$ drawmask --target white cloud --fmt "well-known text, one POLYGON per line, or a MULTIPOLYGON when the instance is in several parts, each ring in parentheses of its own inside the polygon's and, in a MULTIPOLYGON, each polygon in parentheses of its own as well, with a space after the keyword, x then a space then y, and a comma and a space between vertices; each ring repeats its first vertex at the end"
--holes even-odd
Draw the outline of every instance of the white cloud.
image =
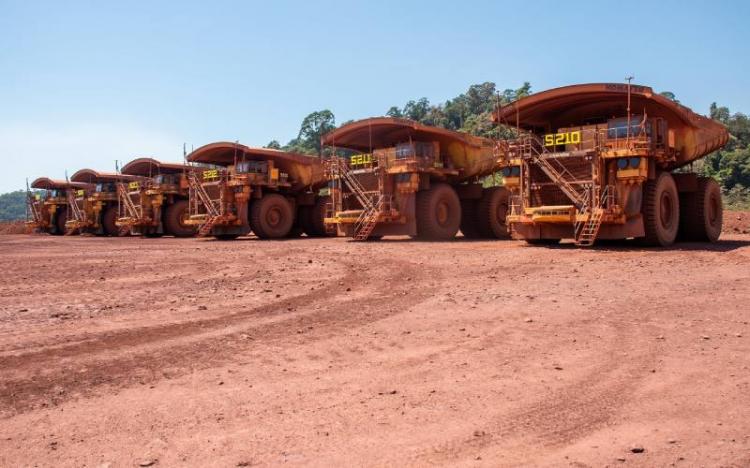
POLYGON ((137 157, 148 156, 167 161, 180 161, 182 157, 182 142, 175 136, 128 124, 100 123, 77 123, 68 125, 54 126, 27 124, 0 125, 0 163, 2 167, 0 174, 0 193, 24 188, 26 176, 30 181, 38 177, 64 178, 66 169, 69 176, 79 169, 88 168, 110 171, 115 170, 115 159, 125 163, 137 157))

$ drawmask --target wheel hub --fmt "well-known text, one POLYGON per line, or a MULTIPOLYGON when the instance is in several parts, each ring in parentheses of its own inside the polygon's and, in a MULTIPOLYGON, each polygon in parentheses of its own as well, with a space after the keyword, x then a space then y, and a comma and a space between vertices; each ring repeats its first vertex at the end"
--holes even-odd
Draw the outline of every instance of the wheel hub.
POLYGON ((660 202, 660 221, 662 225, 665 229, 669 229, 673 222, 674 203, 672 199, 669 194, 665 192, 662 194, 660 202))
POLYGON ((281 214, 278 208, 273 208, 268 211, 266 218, 267 222, 272 226, 277 226, 280 222, 281 218, 281 214))
POLYGON ((436 207, 436 218, 438 223, 442 226, 446 224, 448 220, 449 216, 449 210, 446 202, 440 200, 436 207))

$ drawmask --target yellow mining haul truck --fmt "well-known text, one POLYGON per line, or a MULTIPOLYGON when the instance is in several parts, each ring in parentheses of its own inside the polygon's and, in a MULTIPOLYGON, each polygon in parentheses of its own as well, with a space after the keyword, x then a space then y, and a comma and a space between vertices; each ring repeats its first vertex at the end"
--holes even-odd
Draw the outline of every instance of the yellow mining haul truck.
POLYGON ((590 246, 598 239, 639 239, 648 245, 667 246, 679 239, 694 241, 716 241, 722 231, 722 203, 719 185, 713 180, 688 171, 673 172, 726 145, 728 133, 724 126, 660 95, 645 86, 603 83, 567 86, 531 95, 498 110, 494 116, 496 123, 518 128, 522 135, 511 147, 503 171, 506 186, 512 191, 511 206, 508 222, 514 236, 532 243, 556 243, 561 239, 573 239, 580 246, 590 246))
POLYGON ((35 194, 27 190, 27 210, 30 219, 26 222, 34 231, 50 233, 56 235, 62 235, 66 233, 66 224, 71 212, 76 207, 70 208, 71 202, 75 200, 75 194, 79 191, 84 191, 90 188, 87 184, 51 179, 44 177, 34 180, 30 188, 42 190, 44 192, 35 194))
POLYGON ((71 212, 68 217, 66 228, 69 232, 73 232, 112 236, 128 235, 129 229, 120 229, 116 223, 118 216, 118 183, 143 182, 144 179, 136 176, 97 171, 90 169, 81 169, 71 176, 71 181, 86 184, 92 188, 77 191, 75 199, 71 201, 71 212))
POLYGON ((407 235, 424 239, 443 240, 453 238, 460 228, 465 237, 507 238, 508 234, 505 224, 509 192, 503 187, 482 188, 481 179, 500 170, 502 160, 500 146, 492 140, 435 127, 426 126, 410 120, 384 117, 377 117, 350 123, 324 136, 321 143, 332 149, 334 156, 328 162, 333 211, 326 223, 337 227, 340 234, 359 240, 376 239, 391 235, 407 235))
POLYGON ((329 197, 321 196, 319 192, 327 184, 320 158, 265 148, 256 148, 229 142, 217 142, 198 148, 186 157, 189 162, 202 165, 201 169, 189 175, 190 194, 189 201, 190 216, 186 223, 200 226, 198 236, 212 235, 219 239, 231 239, 254 232, 261 239, 272 239, 298 236, 305 232, 308 236, 328 236, 323 221, 329 197))
POLYGON ((187 223, 189 216, 189 187, 188 174, 198 169, 197 167, 179 163, 166 163, 150 158, 138 158, 124 165, 121 170, 122 174, 140 177, 143 181, 118 182, 119 210, 116 225, 122 229, 129 229, 131 233, 148 237, 158 237, 166 234, 178 237, 190 237, 196 235, 198 227, 187 223))

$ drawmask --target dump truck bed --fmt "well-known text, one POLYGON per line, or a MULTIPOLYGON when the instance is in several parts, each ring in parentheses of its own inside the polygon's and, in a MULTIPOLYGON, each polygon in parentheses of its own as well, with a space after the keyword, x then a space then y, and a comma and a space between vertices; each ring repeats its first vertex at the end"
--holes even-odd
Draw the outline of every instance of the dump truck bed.
POLYGON ((135 181, 141 179, 140 177, 132 175, 108 172, 103 172, 90 169, 82 169, 78 171, 70 178, 72 182, 78 182, 92 184, 98 183, 121 182, 135 181))
POLYGON ((132 175, 144 177, 151 177, 162 174, 177 174, 197 169, 196 167, 181 163, 166 163, 152 158, 142 157, 133 160, 123 166, 121 172, 127 175, 132 175))
POLYGON ((45 177, 41 177, 34 180, 31 184, 31 188, 38 189, 52 190, 79 189, 85 189, 89 187, 88 184, 80 182, 71 182, 63 180, 56 180, 45 177))
POLYGON ((288 179, 294 189, 310 188, 315 189, 322 187, 326 184, 323 165, 320 159, 316 157, 266 148, 249 147, 238 143, 230 142, 216 142, 201 147, 193 151, 186 159, 190 162, 215 165, 227 167, 241 161, 272 161, 275 167, 288 174, 288 179))
POLYGON ((497 171, 497 160, 494 149, 495 145, 492 140, 441 128, 424 125, 411 120, 386 117, 374 117, 347 124, 325 135, 321 141, 325 146, 344 148, 371 154, 375 150, 393 147, 399 144, 411 142, 439 142, 440 154, 446 166, 457 170, 458 174, 450 178, 456 183, 474 177, 485 176, 497 171))
MULTIPOLYGON (((493 116, 494 122, 541 133, 552 133, 562 128, 601 123, 613 118, 627 116, 628 84, 595 83, 560 87, 528 96, 501 108, 493 116)), ((646 115, 650 118, 657 117, 665 119, 674 133, 675 160, 667 163, 662 169, 671 170, 684 166, 722 147, 729 140, 728 130, 720 123, 696 113, 684 106, 653 92, 651 87, 636 85, 630 85, 631 115, 646 115)))

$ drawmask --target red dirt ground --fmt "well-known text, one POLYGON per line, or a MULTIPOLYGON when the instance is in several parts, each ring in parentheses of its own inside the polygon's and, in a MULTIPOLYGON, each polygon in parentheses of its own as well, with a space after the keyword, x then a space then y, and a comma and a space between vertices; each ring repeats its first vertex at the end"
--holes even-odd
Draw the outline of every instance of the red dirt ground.
POLYGON ((120 239, 16 235, 0 237, 0 466, 207 466, 294 465, 607 466, 749 466, 750 458, 750 236, 731 229, 717 245, 679 244, 674 249, 531 247, 516 241, 426 243, 397 239, 363 244, 337 239, 219 242, 206 239, 120 239))

